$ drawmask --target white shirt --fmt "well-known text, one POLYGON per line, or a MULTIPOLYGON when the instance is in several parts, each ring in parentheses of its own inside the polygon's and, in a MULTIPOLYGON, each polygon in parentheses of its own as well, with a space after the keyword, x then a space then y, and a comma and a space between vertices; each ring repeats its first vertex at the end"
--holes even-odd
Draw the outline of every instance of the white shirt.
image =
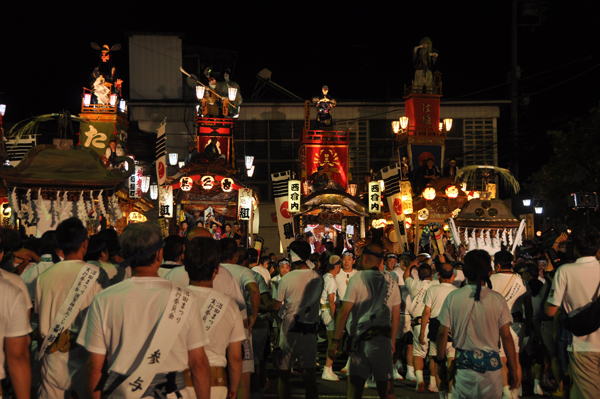
POLYGON ((526 296, 530 295, 522 279, 518 274, 508 273, 497 273, 490 276, 490 280, 492 283, 493 290, 501 294, 505 299, 511 313, 523 312, 523 304, 526 296))
POLYGON ((23 292, 23 291, 4 279, 0 278, 0 363, 3 367, 0 367, 0 381, 6 377, 4 364, 5 364, 4 337, 20 337, 30 333, 32 330, 29 322, 28 309, 25 305, 28 301, 29 295, 23 292))
MULTIPOLYGON (((233 299, 240 306, 239 311, 246 315, 246 306, 245 301, 237 283, 229 271, 223 267, 219 265, 219 271, 213 282, 213 289, 214 289, 233 299)), ((178 284, 186 287, 190 282, 188 273, 186 271, 184 266, 180 266, 169 270, 167 274, 163 277, 178 284)))
POLYGON ((462 288, 454 290, 448 294, 439 314, 438 319, 443 326, 450 328, 453 338, 453 345, 457 348, 467 350, 478 350, 499 352, 500 344, 500 329, 504 324, 512 322, 512 318, 505 300, 500 294, 486 287, 481 288, 480 301, 474 302, 474 295, 477 288, 473 285, 467 285, 462 288))
POLYGON ((425 305, 431 308, 430 318, 437 318, 442 307, 444 301, 449 293, 457 289, 453 284, 445 283, 439 283, 441 284, 431 285, 427 290, 423 301, 425 305))
MULTIPOLYGON (((410 295, 408 290, 406 287, 403 275, 404 275, 404 271, 400 268, 396 268, 392 272, 398 275, 398 283, 400 290, 402 303, 401 304, 401 314, 406 315, 410 315, 409 311, 412 303, 410 295)), ((412 269, 411 273, 412 279, 418 279, 418 273, 416 269, 412 269)))
POLYGON ((32 302, 30 299, 30 295, 27 287, 23 280, 17 275, 13 273, 0 269, 0 279, 3 279, 17 288, 21 291, 24 295, 25 304, 27 309, 31 309, 33 307, 32 302))
MULTIPOLYGON (((225 263, 221 263, 221 266, 229 271, 233 278, 237 283, 243 296, 245 303, 245 305, 237 301, 243 318, 246 319, 248 315, 252 315, 252 308, 250 298, 250 294, 245 287, 250 283, 256 283, 252 272, 247 268, 243 266, 232 264, 225 263), (246 314, 244 314, 244 309, 246 310, 246 314)), ((213 288, 216 288, 214 282, 213 283, 213 288)))
POLYGON ((454 272, 455 278, 452 284, 457 288, 460 288, 463 282, 465 281, 465 277, 464 272, 460 269, 455 269, 454 272))
POLYGON ((334 295, 334 301, 336 305, 338 301, 337 292, 337 284, 335 279, 331 273, 327 273, 323 276, 324 286, 320 301, 321 304, 329 304, 329 295, 333 293, 334 295))
MULTIPOLYGON (((133 277, 118 284, 111 286, 95 297, 76 343, 85 347, 89 352, 106 355, 110 371, 125 375, 130 372, 134 362, 151 338, 151 335, 164 311, 168 301, 173 283, 161 277, 133 277)), ((196 297, 191 296, 188 316, 177 337, 172 337, 175 341, 168 355, 164 354, 160 359, 161 366, 158 372, 165 373, 176 371, 184 371, 188 366, 188 351, 208 344, 196 297)))
POLYGON ((285 335, 292 326, 296 315, 299 322, 308 324, 319 323, 320 300, 323 289, 323 279, 316 271, 308 269, 297 269, 289 272, 282 278, 277 291, 276 301, 283 302, 282 307, 283 311, 281 335, 285 335))
POLYGON ((432 285, 439 284, 439 281, 431 280, 425 280, 415 279, 412 277, 406 278, 405 285, 409 292, 411 299, 411 305, 409 309, 409 312, 412 318, 416 318, 421 316, 425 307, 423 300, 426 292, 428 288, 432 285))
MULTIPOLYGON (((270 292, 271 290, 271 278, 268 269, 265 268, 259 265, 257 265, 249 269, 254 273, 256 273, 261 275, 268 289, 266 292, 270 292)), ((263 292, 261 289, 260 293, 262 294, 263 292)))
MULTIPOLYGON (((41 261, 29 268, 20 276, 27 286, 32 303, 35 302, 35 294, 36 290, 37 280, 40 274, 50 267, 54 265, 51 254, 45 254, 41 256, 41 261)), ((61 261, 65 259, 62 257, 61 261)))
POLYGON ((349 283, 350 278, 357 273, 357 269, 352 269, 351 272, 345 272, 342 268, 336 277, 336 281, 338 289, 338 297, 343 300, 342 298, 344 298, 347 287, 349 283))
POLYGON ((350 302, 354 304, 349 314, 346 326, 350 335, 354 337, 365 331, 372 326, 391 326, 391 317, 392 307, 396 305, 400 305, 401 299, 399 288, 393 281, 390 287, 383 273, 377 270, 364 270, 356 273, 350 281, 343 302, 350 302))
MULTIPOLYGON (((204 347, 210 363, 211 367, 223 367, 227 366, 226 351, 230 343, 244 341, 246 337, 241 314, 233 298, 224 310, 225 314, 221 318, 217 326, 212 326, 206 335, 210 342, 204 347)), ((187 287, 197 299, 199 309, 203 309, 202 308, 209 295, 214 290, 211 288, 200 287, 191 285, 187 287)))
MULTIPOLYGON (((578 258, 575 263, 566 264, 558 268, 552 284, 551 290, 548 299, 548 303, 561 308, 570 316, 579 312, 584 307, 597 297, 597 293, 600 282, 600 265, 594 256, 578 258)), ((600 329, 595 332, 586 336, 578 337, 573 335, 573 341, 572 346, 567 350, 579 352, 600 352, 600 329)))
POLYGON ((80 260, 66 260, 56 264, 45 271, 38 277, 37 281, 35 301, 35 311, 39 316, 39 328, 41 336, 45 337, 51 326, 60 308, 67 296, 80 271, 84 266, 88 266, 98 271, 100 275, 93 286, 89 287, 86 297, 83 301, 78 314, 72 324, 68 329, 75 333, 78 333, 87 313, 89 307, 95 295, 102 291, 103 287, 107 287, 109 283, 107 274, 103 269, 80 260))

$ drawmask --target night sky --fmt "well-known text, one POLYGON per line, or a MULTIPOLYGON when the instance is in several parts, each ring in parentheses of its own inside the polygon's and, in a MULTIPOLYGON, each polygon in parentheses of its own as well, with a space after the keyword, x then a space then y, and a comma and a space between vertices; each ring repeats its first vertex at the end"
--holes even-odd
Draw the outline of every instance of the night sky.
MULTIPOLYGON (((4 123, 13 123, 30 116, 67 110, 74 114, 79 112, 82 89, 97 62, 98 52, 89 47, 92 41, 102 44, 120 43, 125 47, 114 56, 117 64, 128 76, 127 32, 178 32, 184 34, 183 44, 238 51, 237 63, 232 78, 240 84, 245 98, 249 98, 256 82, 255 74, 264 68, 271 69, 273 81, 305 99, 318 94, 322 85, 327 84, 337 101, 401 99, 404 84, 410 84, 413 75, 412 50, 423 36, 429 36, 440 55, 435 68, 443 73, 443 100, 509 99, 509 93, 511 1, 487 1, 420 2, 380 1, 362 2, 360 7, 351 6, 352 2, 282 2, 262 1, 230 2, 183 2, 141 3, 137 6, 112 6, 120 3, 54 2, 14 2, 3 6, 1 32, 2 54, 0 66, 0 103, 8 104, 4 123)), ((590 2, 568 2, 554 0, 543 2, 544 19, 537 28, 519 27, 519 64, 522 70, 520 120, 520 134, 526 175, 545 159, 549 148, 544 139, 546 130, 563 128, 570 119, 584 115, 600 101, 600 24, 590 2)), ((508 134, 510 105, 502 105, 499 133, 500 165, 508 163, 508 152, 504 148, 508 134)))

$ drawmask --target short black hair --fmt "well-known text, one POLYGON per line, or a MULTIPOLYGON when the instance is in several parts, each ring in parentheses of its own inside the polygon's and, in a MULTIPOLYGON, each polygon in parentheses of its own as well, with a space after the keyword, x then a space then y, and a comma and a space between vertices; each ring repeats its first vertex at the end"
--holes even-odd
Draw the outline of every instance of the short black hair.
POLYGON ((237 249, 238 259, 238 265, 243 265, 248 259, 248 251, 246 248, 242 247, 238 247, 237 249))
POLYGON ((121 255, 121 246, 119 236, 116 230, 112 229, 113 228, 109 228, 99 232, 98 235, 103 238, 107 246, 110 256, 121 255))
POLYGON ((483 250, 471 250, 465 255, 464 260, 463 272, 470 275, 474 276, 478 274, 482 275, 491 272, 491 257, 487 251, 483 250))
POLYGON ((571 236, 574 246, 577 250, 581 256, 595 256, 600 248, 600 231, 596 227, 588 225, 582 225, 574 228, 571 234, 571 236))
POLYGON ((56 252, 60 249, 58 243, 57 235, 55 230, 49 230, 42 234, 41 238, 40 251, 41 255, 50 254, 54 263, 58 263, 60 260, 60 258, 56 252))
POLYGON ((432 276, 433 272, 431 267, 430 265, 426 263, 422 263, 419 268, 418 271, 418 275, 420 280, 424 280, 427 279, 432 276))
POLYGON ((219 244, 221 251, 221 261, 225 261, 232 260, 238 252, 238 246, 236 242, 233 238, 227 237, 219 240, 219 244))
POLYGON ((185 238, 178 235, 170 235, 164 239, 165 245, 163 251, 163 256, 164 260, 169 261, 177 261, 178 257, 179 259, 183 253, 185 242, 185 238))
POLYGON ((262 264, 268 261, 272 261, 271 260, 270 256, 261 256, 259 260, 259 264, 262 264))
POLYGON ((106 245, 102 237, 96 234, 89 237, 89 240, 87 252, 84 257, 84 261, 98 261, 102 255, 102 251, 107 251, 106 245))
POLYGON ((503 250, 505 251, 500 251, 495 253, 494 258, 494 263, 500 265, 501 270, 502 269, 511 269, 514 258, 513 254, 509 251, 503 250))
POLYGON ((253 248, 249 248, 247 251, 248 258, 251 263, 257 262, 258 260, 258 252, 257 250, 253 248))
POLYGON ((206 237, 196 237, 189 242, 186 246, 184 259, 183 263, 191 281, 210 281, 215 270, 219 267, 221 256, 221 249, 214 239, 206 237))
POLYGON ((83 243, 87 238, 87 230, 80 219, 72 217, 63 221, 58 225, 56 230, 59 246, 65 256, 77 252, 83 243), (85 237, 82 241, 81 239, 85 234, 85 237))
POLYGON ((292 241, 289 246, 288 249, 298 255, 302 261, 304 261, 308 260, 311 254, 311 248, 309 243, 305 241, 292 241))

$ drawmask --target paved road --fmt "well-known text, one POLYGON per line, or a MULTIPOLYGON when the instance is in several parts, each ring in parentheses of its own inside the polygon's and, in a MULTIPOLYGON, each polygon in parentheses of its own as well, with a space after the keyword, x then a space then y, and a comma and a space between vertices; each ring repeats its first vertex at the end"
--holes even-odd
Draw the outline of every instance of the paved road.
MULTIPOLYGON (((319 391, 319 398, 334 399, 341 399, 346 398, 346 394, 347 380, 344 374, 338 371, 345 365, 346 358, 344 357, 335 362, 333 369, 340 378, 340 382, 325 381, 320 378, 322 368, 318 368, 318 375, 317 379, 319 391)), ((438 393, 426 393, 420 394, 415 392, 415 383, 404 380, 395 382, 395 394, 397 398, 406 399, 439 399, 438 393)), ((270 363, 267 372, 269 380, 269 386, 265 391, 263 398, 278 398, 277 389, 277 372, 273 367, 270 363)), ((292 395, 295 398, 304 398, 305 391, 303 385, 303 381, 299 372, 294 372, 291 377, 292 395)), ((318 362, 323 366, 325 362, 324 355, 326 348, 326 343, 319 343, 319 357, 318 362)), ((372 399, 379 398, 376 390, 365 388, 363 398, 368 399, 372 399)), ((425 376, 426 385, 429 381, 429 376, 427 370, 425 376)), ((540 396, 522 396, 522 398, 540 398, 540 396)))

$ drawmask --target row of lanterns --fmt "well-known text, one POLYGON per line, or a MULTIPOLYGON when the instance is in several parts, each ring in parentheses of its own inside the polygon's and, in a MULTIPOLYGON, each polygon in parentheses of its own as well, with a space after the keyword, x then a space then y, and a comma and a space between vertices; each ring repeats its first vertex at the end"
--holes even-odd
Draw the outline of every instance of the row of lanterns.
MULTIPOLYGON (((450 185, 445 188, 445 193, 447 197, 452 199, 457 197, 460 191, 459 187, 455 185, 450 185)), ((431 200, 435 199, 436 195, 436 191, 434 187, 426 187, 422 193, 423 197, 427 200, 431 200)), ((468 200, 480 198, 480 192, 473 190, 467 193, 468 200)))
MULTIPOLYGON (((394 133, 405 132, 408 126, 409 122, 409 118, 406 116, 401 116, 398 121, 392 121, 392 128, 394 133)), ((442 131, 448 131, 451 129, 453 120, 450 118, 446 118, 441 122, 439 122, 439 130, 442 131)))
MULTIPOLYGON (((83 103, 85 107, 89 107, 91 104, 92 94, 90 93, 85 93, 83 97, 83 103)), ((127 105, 125 100, 121 99, 118 104, 120 112, 125 113, 127 110, 127 105)), ((117 103, 117 98, 118 98, 116 94, 111 94, 109 98, 109 103, 111 107, 115 107, 117 103)))
MULTIPOLYGON (((228 100, 232 102, 236 100, 238 88, 232 87, 228 85, 228 100)), ((196 88, 196 96, 199 101, 203 99, 205 95, 206 87, 202 85, 197 85, 196 88)))

